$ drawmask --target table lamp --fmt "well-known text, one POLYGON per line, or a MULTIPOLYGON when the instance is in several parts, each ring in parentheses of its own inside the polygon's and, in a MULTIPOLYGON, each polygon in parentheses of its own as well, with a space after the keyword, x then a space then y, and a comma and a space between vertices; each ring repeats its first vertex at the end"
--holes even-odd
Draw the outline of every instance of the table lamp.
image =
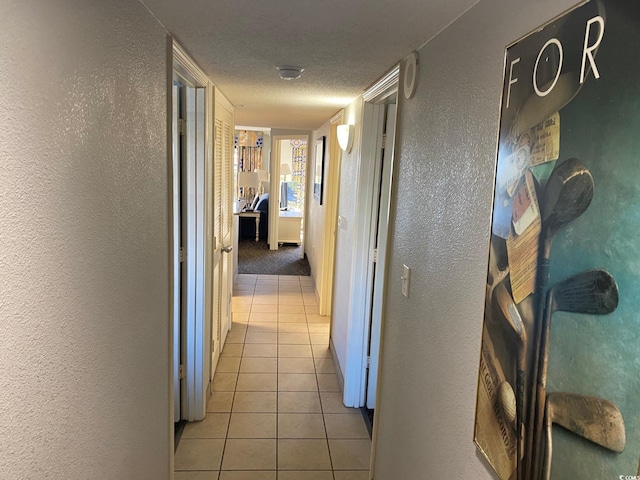
POLYGON ((255 191, 259 185, 259 175, 257 171, 252 172, 242 171, 238 173, 238 187, 243 188, 243 194, 245 198, 246 205, 251 205, 255 191))

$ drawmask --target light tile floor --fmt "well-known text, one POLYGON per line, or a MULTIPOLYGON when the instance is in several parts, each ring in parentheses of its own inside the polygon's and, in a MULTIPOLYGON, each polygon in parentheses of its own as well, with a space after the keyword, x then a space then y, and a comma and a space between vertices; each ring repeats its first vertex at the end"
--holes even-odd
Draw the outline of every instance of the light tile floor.
POLYGON ((239 275, 234 288, 232 329, 229 333, 218 364, 205 420, 186 425, 175 456, 175 480, 367 480, 371 445, 367 429, 359 410, 344 408, 331 354, 328 348, 330 318, 319 315, 317 304, 310 277, 292 276, 239 275))

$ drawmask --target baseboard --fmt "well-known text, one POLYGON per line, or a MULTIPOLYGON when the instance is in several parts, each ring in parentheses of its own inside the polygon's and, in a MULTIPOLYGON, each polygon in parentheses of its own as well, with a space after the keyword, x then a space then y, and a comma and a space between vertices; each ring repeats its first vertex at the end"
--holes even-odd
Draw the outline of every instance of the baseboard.
POLYGON ((332 337, 330 339, 330 349, 334 365, 340 388, 341 388, 341 392, 344 396, 344 379, 335 350, 332 337))
POLYGON ((178 422, 174 423, 174 455, 177 450, 182 436, 182 435, 187 422, 186 420, 181 420, 178 422))
POLYGON ((360 410, 362 415, 369 434, 369 437, 372 438, 373 434, 373 432, 374 410, 370 409, 368 409, 365 405, 364 407, 360 407, 360 410))
POLYGON ((310 277, 312 278, 314 291, 317 303, 320 304, 320 296, 316 279, 314 273, 313 268, 311 268, 310 277))

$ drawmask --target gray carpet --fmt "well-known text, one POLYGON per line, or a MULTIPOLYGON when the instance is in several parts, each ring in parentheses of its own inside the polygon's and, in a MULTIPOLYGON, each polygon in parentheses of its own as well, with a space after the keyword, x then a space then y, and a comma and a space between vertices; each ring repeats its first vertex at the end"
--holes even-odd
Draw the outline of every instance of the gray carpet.
POLYGON ((277 251, 270 251, 265 240, 256 243, 253 239, 240 239, 238 247, 238 273, 243 274, 286 275, 310 276, 310 267, 306 255, 301 259, 302 250, 302 246, 292 245, 287 244, 279 246, 277 251))

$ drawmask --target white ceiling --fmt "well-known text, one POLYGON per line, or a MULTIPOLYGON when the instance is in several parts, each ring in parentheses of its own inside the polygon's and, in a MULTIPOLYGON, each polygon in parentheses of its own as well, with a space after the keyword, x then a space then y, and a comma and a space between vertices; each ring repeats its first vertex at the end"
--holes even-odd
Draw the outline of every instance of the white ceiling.
POLYGON ((366 89, 412 51, 420 47, 479 0, 314 0, 140 0, 195 59, 213 81, 236 107, 236 124, 307 130, 317 129, 339 110, 350 103, 366 89), (280 80, 276 70, 277 65, 295 65, 305 69, 300 79, 289 81, 280 80))

